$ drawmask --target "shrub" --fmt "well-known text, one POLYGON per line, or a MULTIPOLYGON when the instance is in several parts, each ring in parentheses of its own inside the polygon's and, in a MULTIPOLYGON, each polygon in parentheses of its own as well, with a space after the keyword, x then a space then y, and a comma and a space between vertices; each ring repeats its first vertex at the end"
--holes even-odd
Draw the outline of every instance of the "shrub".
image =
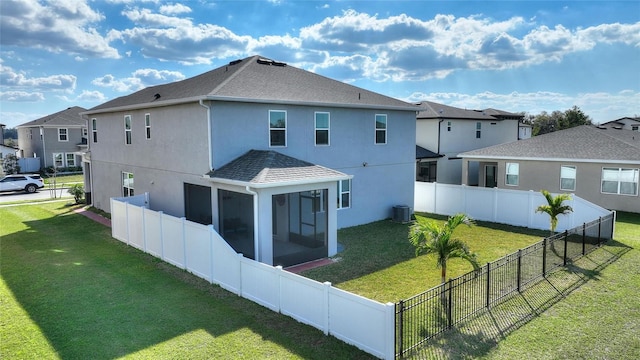
POLYGON ((78 204, 83 203, 84 191, 83 185, 81 184, 74 184, 69 187, 68 192, 70 194, 74 196, 75 203, 78 204))

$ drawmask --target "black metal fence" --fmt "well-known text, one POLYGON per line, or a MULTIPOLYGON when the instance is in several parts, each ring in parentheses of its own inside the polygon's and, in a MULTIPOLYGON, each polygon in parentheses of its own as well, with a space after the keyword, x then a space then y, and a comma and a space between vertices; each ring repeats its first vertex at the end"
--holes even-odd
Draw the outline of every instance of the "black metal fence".
POLYGON ((606 216, 567 231, 550 236, 535 244, 487 264, 479 269, 458 277, 415 296, 398 302, 395 307, 396 339, 396 357, 402 357, 420 346, 433 337, 449 329, 460 322, 482 310, 499 303, 507 297, 516 294, 537 283, 554 270, 590 252, 612 238, 615 218, 614 212, 606 216))

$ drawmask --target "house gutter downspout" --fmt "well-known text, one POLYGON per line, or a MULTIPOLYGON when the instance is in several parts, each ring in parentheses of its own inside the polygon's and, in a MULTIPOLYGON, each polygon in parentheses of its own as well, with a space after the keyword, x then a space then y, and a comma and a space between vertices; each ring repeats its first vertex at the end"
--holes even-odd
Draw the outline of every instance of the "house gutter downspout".
MULTIPOLYGON (((41 126, 39 128, 39 135, 42 142, 42 155, 44 163, 44 167, 46 170, 47 166, 46 152, 45 137, 44 128, 45 127, 41 126)), ((55 165, 54 163, 54 167, 55 169, 55 165)))
POLYGON ((260 251, 259 243, 258 239, 259 229, 258 225, 259 225, 258 213, 259 215, 258 207, 259 203, 258 198, 258 193, 252 189, 249 185, 245 186, 245 190, 249 193, 253 195, 253 217, 254 227, 253 225, 254 231, 254 245, 255 261, 262 261, 260 251))
POLYGON ((208 154, 209 170, 213 170, 214 169, 213 165, 212 146, 212 139, 211 132, 212 128, 211 123, 211 110, 210 106, 205 105, 202 98, 199 101, 199 105, 205 108, 207 112, 207 124, 208 146, 208 154))

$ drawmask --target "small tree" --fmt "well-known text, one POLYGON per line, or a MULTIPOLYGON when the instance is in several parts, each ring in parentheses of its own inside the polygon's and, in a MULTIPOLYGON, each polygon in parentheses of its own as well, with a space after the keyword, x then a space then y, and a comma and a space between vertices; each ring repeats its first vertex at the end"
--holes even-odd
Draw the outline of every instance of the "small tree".
POLYGON ((416 223, 411 226, 409 234, 409 240, 416 250, 416 256, 423 254, 435 254, 436 258, 436 266, 441 269, 441 282, 446 283, 447 261, 452 258, 461 258, 469 262, 476 271, 479 267, 476 253, 471 253, 466 243, 461 240, 452 238, 453 232, 457 226, 464 224, 470 226, 474 224, 473 220, 465 214, 457 214, 452 216, 441 226, 436 223, 422 218, 418 218, 416 223))
POLYGON ((535 213, 542 212, 548 214, 550 217, 550 235, 554 235, 558 222, 558 216, 566 214, 573 212, 572 206, 562 204, 566 200, 571 200, 570 194, 565 193, 556 195, 555 198, 551 193, 546 190, 541 190, 542 195, 544 196, 547 201, 547 204, 538 206, 535 213))
POLYGON ((74 184, 72 185, 71 185, 67 191, 68 191, 68 193, 74 196, 74 200, 76 204, 79 204, 83 202, 84 193, 84 189, 82 184, 74 184))
POLYGON ((16 174, 20 172, 20 167, 18 163, 18 159, 15 154, 7 154, 4 158, 2 165, 4 172, 8 175, 12 174, 16 174))

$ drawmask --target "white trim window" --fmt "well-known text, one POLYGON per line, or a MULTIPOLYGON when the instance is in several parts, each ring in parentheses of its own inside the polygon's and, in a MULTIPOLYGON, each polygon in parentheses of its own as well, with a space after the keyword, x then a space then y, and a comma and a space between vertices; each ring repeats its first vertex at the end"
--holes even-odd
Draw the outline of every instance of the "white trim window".
POLYGON ((53 158, 54 168, 61 168, 65 166, 64 163, 64 154, 62 153, 53 153, 53 158))
POLYGON ((519 163, 506 163, 506 168, 505 185, 512 186, 518 186, 519 184, 519 163))
POLYGON ((375 144, 387 144, 387 114, 375 114, 375 144))
POLYGON ((97 143, 97 120, 96 118, 92 118, 91 120, 92 126, 91 124, 92 138, 93 143, 97 143))
POLYGON ((345 209, 351 207, 351 179, 344 180, 338 181, 338 187, 337 192, 338 196, 337 203, 337 209, 345 209))
POLYGON ((636 196, 638 195, 639 176, 639 168, 603 168, 602 170, 601 193, 612 194, 636 196))
POLYGON ((476 122, 476 138, 479 139, 481 138, 481 131, 482 123, 480 122, 476 122))
POLYGON ((330 113, 326 112, 315 112, 314 115, 315 137, 315 145, 317 146, 330 145, 330 113))
POLYGON ((269 110, 269 147, 286 147, 287 133, 287 112, 283 110, 269 110))
POLYGON ((145 129, 146 139, 151 139, 151 129, 150 118, 150 114, 148 113, 146 114, 145 115, 145 129))
POLYGON ((122 172, 122 182, 123 196, 126 197, 134 196, 134 177, 132 173, 126 172, 122 172))
POLYGON ((132 132, 131 119, 131 115, 125 115, 124 118, 124 126, 125 144, 130 145, 128 144, 132 144, 132 132))
POLYGON ((570 166, 562 165, 560 173, 560 190, 569 191, 575 191, 576 187, 576 166, 570 166))
POLYGON ((66 128, 58 128, 58 141, 61 142, 68 142, 69 138, 68 137, 68 129, 66 128))
POLYGON ((76 165, 75 153, 65 153, 66 168, 67 167, 75 167, 76 165))

